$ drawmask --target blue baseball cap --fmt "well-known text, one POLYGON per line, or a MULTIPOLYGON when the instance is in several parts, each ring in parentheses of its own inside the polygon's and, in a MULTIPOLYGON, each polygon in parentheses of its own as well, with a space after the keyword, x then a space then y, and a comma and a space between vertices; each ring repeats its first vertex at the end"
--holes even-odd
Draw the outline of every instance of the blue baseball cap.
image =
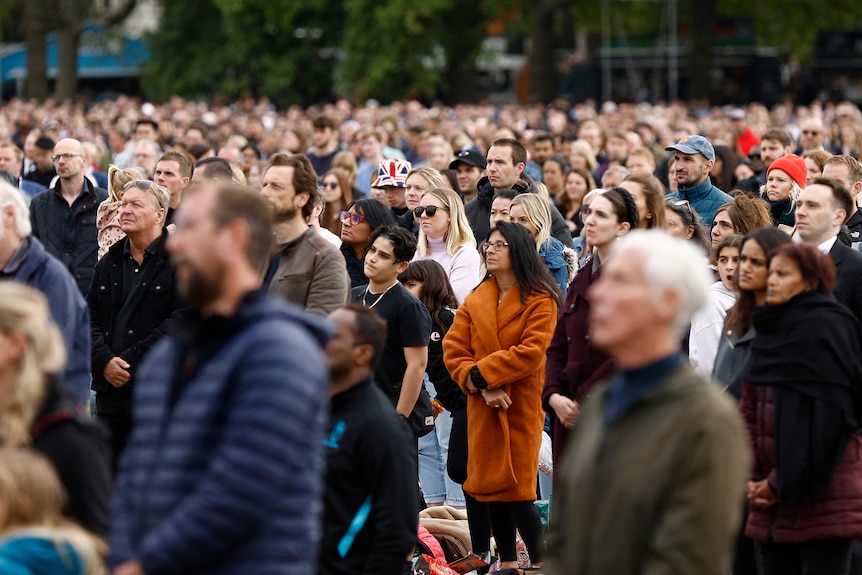
POLYGON ((676 144, 665 148, 666 151, 677 151, 686 154, 695 154, 700 153, 708 160, 715 161, 715 152, 712 144, 705 138, 699 135, 689 135, 684 137, 676 144))

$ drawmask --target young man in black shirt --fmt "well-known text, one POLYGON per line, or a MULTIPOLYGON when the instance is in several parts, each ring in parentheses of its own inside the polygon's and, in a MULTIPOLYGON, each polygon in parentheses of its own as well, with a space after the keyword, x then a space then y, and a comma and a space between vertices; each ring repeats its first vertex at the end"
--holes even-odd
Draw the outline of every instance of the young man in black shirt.
POLYGON ((397 279, 398 275, 406 269, 416 250, 416 240, 408 231, 396 226, 384 226, 374 231, 370 236, 364 260, 364 271, 369 280, 369 285, 354 288, 351 293, 351 301, 373 309, 387 322, 388 328, 386 343, 381 362, 375 371, 375 379, 394 404, 398 413, 409 418, 421 390, 428 357, 427 350, 431 329, 431 317, 425 306, 406 289, 397 279))

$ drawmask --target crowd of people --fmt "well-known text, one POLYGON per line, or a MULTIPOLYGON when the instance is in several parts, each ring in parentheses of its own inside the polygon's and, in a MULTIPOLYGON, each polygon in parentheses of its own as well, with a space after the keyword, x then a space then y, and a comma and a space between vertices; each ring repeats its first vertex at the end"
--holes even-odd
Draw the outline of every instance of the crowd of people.
MULTIPOLYGON (((346 102, 280 111, 265 101, 244 100, 225 107, 174 99, 159 106, 123 98, 92 104, 11 102, 0 110, 0 273, 0 328, 0 525, 0 566, 50 565, 53 573, 139 575, 214 573, 410 574, 420 553, 421 514, 439 505, 466 512, 470 551, 496 569, 544 572, 856 573, 855 539, 862 539, 862 353, 862 164, 862 112, 852 104, 693 109, 683 105, 424 106, 416 102, 354 107, 346 102), (553 497, 547 533, 535 502, 553 497)), ((430 551, 439 573, 455 557, 430 551)))

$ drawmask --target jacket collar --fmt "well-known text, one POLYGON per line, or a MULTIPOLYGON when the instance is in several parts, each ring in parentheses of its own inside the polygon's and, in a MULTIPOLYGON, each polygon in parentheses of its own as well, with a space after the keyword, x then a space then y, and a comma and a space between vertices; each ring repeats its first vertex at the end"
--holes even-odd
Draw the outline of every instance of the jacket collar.
POLYGON ((708 177, 702 182, 692 187, 679 189, 679 194, 681 198, 686 199, 690 201, 694 201, 706 198, 713 188, 710 178, 708 177))

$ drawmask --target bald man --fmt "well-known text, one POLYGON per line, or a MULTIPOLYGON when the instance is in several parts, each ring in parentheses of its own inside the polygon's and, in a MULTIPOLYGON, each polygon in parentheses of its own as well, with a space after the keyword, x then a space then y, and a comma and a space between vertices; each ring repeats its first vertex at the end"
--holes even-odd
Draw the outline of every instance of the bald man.
POLYGON ((30 212, 32 235, 40 240, 48 252, 60 260, 69 269, 83 296, 87 294, 97 259, 98 246, 97 241, 96 215, 99 204, 107 198, 107 191, 94 186, 85 176, 85 157, 82 142, 68 137, 57 142, 53 150, 52 161, 59 177, 53 187, 35 195, 31 201, 30 212))

